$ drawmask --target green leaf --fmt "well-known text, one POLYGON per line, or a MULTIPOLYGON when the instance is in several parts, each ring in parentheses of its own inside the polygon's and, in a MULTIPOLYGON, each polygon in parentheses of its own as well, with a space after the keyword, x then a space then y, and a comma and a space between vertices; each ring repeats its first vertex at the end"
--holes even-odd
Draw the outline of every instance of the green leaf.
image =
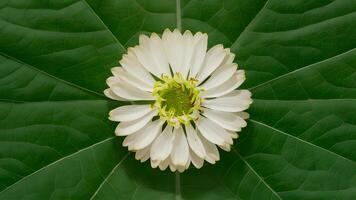
POLYGON ((287 200, 354 200, 356 196, 356 28, 356 2, 352 0, 297 0, 289 1, 267 0, 135 0, 9 0, 0 2, 0 200, 76 199, 225 199, 262 200, 266 199, 287 200), (121 145, 122 139, 114 136, 115 123, 110 122, 107 117, 110 110, 124 103, 110 101, 101 93, 106 87, 105 79, 110 75, 110 68, 116 66, 126 48, 137 44, 139 35, 154 32, 161 33, 166 28, 174 28, 181 25, 183 30, 200 31, 209 33, 209 46, 221 43, 228 47, 237 55, 236 62, 247 72, 247 79, 243 87, 252 90, 254 102, 249 110, 251 118, 231 152, 221 152, 221 160, 215 165, 206 164, 202 169, 190 169, 182 174, 176 174, 151 168, 148 163, 141 163, 121 145))

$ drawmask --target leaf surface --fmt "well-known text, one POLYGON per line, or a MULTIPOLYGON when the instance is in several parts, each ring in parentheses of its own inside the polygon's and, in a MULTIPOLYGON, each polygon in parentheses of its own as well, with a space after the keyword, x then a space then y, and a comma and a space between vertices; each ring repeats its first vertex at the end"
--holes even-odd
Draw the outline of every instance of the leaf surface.
POLYGON ((179 199, 300 200, 327 200, 331 199, 352 200, 356 197, 356 60, 356 26, 352 26, 356 18, 356 2, 352 0, 295 0, 291 1, 265 0, 169 0, 165 1, 155 0, 55 0, 49 1, 27 0, 9 0, 0 2, 0 199, 7 200, 30 199, 179 199), (202 169, 191 169, 179 175, 166 171, 151 169, 149 163, 141 163, 121 145, 122 139, 114 136, 115 124, 107 119, 109 110, 124 104, 107 99, 102 93, 106 86, 105 79, 110 75, 110 68, 116 66, 127 48, 137 44, 139 34, 162 33, 165 28, 172 29, 180 25, 185 30, 208 32, 209 36, 209 46, 222 43, 237 55, 235 61, 246 71, 247 79, 243 87, 252 90, 254 102, 249 110, 251 118, 231 152, 221 152, 221 161, 214 165, 205 164, 202 169))

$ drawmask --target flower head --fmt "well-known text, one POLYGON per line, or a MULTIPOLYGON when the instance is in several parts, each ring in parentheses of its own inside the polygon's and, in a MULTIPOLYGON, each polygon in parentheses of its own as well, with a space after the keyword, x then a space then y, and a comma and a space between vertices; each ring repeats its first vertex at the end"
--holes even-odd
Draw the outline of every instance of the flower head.
POLYGON ((218 146, 224 150, 229 151, 241 128, 246 126, 246 120, 249 116, 245 111, 252 102, 251 93, 247 90, 236 90, 245 80, 244 70, 237 70, 237 64, 233 63, 234 55, 229 49, 224 49, 222 45, 216 45, 207 51, 208 35, 199 32, 194 35, 189 31, 185 31, 183 35, 177 29, 172 32, 166 28, 161 39, 156 33, 152 33, 150 37, 141 34, 138 45, 129 49, 120 62, 121 66, 112 68, 113 75, 107 79, 108 88, 104 92, 109 98, 121 101, 132 101, 133 105, 122 106, 113 110, 109 114, 109 120, 120 122, 115 131, 117 136, 126 136, 123 143, 131 151, 135 151, 135 157, 142 162, 150 159, 152 167, 164 170, 168 167, 173 171, 177 170, 181 172, 187 169, 191 163, 197 168, 202 168, 204 160, 212 164, 219 160, 218 146))

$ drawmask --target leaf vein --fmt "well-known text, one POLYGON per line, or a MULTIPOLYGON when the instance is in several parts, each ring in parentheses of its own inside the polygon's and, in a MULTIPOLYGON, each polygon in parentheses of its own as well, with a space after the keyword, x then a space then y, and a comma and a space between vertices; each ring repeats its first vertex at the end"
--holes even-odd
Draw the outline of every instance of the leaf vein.
POLYGON ((248 120, 255 123, 256 123, 271 129, 275 131, 283 134, 287 136, 295 139, 309 145, 317 148, 329 153, 329 154, 334 155, 345 160, 350 162, 354 164, 356 164, 356 162, 352 160, 341 155, 331 151, 320 146, 319 146, 307 141, 295 136, 278 129, 263 123, 252 119, 248 120))
POLYGON ((98 145, 102 144, 115 138, 113 135, 112 137, 106 138, 106 139, 99 142, 93 144, 85 148, 79 150, 73 153, 59 159, 45 166, 30 174, 26 176, 25 176, 19 180, 10 185, 4 189, 0 192, 0 196, 5 192, 7 191, 16 185, 27 179, 32 176, 48 168, 49 167, 54 165, 61 161, 76 155, 84 151, 92 148, 98 145))
POLYGON ((355 50, 356 50, 356 48, 354 48, 352 49, 347 51, 339 54, 332 57, 330 57, 315 63, 313 63, 289 72, 274 78, 257 85, 249 88, 249 90, 253 90, 257 88, 275 81, 285 77, 292 74, 296 73, 300 71, 302 71, 319 64, 326 62, 344 55, 349 53, 355 50))
POLYGON ((271 188, 265 181, 253 168, 247 161, 239 152, 234 149, 232 149, 235 154, 236 152, 236 154, 250 169, 261 181, 269 190, 270 188, 270 190, 278 199, 282 200, 282 199, 278 194, 278 193, 271 188))

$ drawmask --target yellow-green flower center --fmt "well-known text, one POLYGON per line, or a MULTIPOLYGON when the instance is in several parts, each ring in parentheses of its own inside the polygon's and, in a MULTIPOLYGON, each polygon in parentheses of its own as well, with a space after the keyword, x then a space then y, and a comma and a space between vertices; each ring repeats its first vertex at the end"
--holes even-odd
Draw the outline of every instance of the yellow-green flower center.
POLYGON ((160 80, 156 81, 153 92, 153 96, 155 96, 156 100, 153 106, 157 108, 159 114, 162 119, 166 120, 169 125, 176 126, 180 124, 185 124, 194 119, 197 115, 200 108, 201 100, 200 95, 200 90, 196 87, 197 80, 193 79, 186 80, 178 73, 172 77, 166 76, 162 76, 160 80))

